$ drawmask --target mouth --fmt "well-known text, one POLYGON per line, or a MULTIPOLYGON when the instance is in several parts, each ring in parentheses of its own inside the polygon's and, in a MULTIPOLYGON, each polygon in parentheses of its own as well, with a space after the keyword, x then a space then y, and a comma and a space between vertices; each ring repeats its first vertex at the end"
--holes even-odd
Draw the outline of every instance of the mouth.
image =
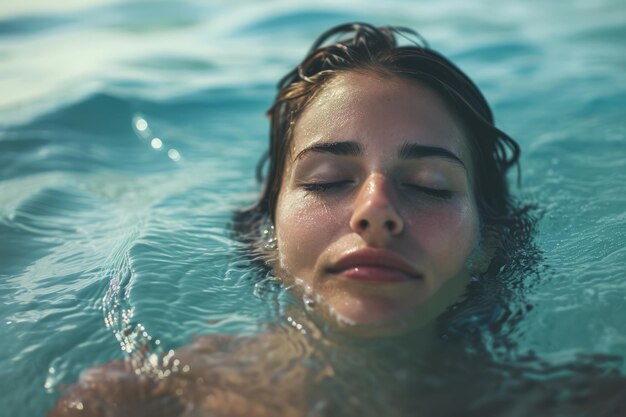
POLYGON ((338 275, 345 279, 384 284, 387 283, 396 283, 423 279, 423 275, 406 260, 392 251, 381 249, 367 248, 346 254, 328 268, 328 272, 338 275))

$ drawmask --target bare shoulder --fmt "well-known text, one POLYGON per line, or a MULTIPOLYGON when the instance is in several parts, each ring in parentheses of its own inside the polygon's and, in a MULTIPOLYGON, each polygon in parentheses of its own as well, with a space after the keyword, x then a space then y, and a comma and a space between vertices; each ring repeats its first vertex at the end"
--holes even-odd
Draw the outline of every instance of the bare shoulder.
POLYGON ((280 335, 268 333, 253 336, 211 335, 198 337, 190 344, 167 354, 162 359, 162 365, 150 372, 136 372, 137 367, 128 360, 113 361, 84 371, 77 382, 68 389, 49 413, 47 417, 74 416, 166 416, 170 417, 181 416, 189 417, 206 415, 259 417, 281 415, 286 417, 303 415, 307 375, 306 369, 293 365, 292 357, 280 335))
POLYGON ((176 416, 181 414, 183 407, 175 397, 158 390, 158 382, 152 378, 136 373, 130 362, 118 360, 110 362, 84 371, 77 382, 65 392, 48 415, 49 417, 76 416, 90 417, 94 416, 176 416))

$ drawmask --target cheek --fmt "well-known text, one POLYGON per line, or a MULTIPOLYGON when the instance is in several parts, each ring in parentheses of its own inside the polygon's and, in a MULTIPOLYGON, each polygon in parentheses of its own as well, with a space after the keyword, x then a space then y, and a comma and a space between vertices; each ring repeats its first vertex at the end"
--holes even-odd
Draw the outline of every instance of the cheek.
POLYGON ((476 209, 470 204, 461 204, 453 206, 425 211, 411 217, 410 226, 411 232, 418 246, 427 258, 438 280, 442 282, 458 274, 462 270, 465 263, 478 241, 478 219, 476 209))
POLYGON ((275 223, 278 242, 279 260, 280 266, 289 274, 306 280, 312 272, 318 258, 332 242, 336 233, 340 228, 340 222, 336 212, 318 203, 313 202, 301 193, 287 193, 278 200, 275 223))

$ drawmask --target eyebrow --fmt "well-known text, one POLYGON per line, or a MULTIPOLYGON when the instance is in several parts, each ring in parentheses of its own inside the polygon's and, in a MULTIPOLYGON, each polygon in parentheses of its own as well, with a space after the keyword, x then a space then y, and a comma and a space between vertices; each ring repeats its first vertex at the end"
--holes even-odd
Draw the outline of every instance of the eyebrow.
POLYGON ((359 143, 348 141, 343 141, 339 142, 324 142, 311 145, 298 153, 294 160, 294 162, 310 152, 320 153, 327 153, 340 156, 359 156, 362 152, 362 148, 359 143))
MULTIPOLYGON (((434 157, 443 158, 453 162, 459 165, 465 169, 467 169, 463 161, 454 153, 446 149, 439 147, 414 144, 415 143, 404 143, 398 152, 398 157, 403 160, 412 159, 417 159, 429 157, 434 157)), ((358 156, 362 154, 363 150, 359 143, 350 141, 340 141, 336 142, 325 142, 313 144, 299 152, 294 159, 294 162, 309 153, 327 153, 340 156, 358 156)))
POLYGON ((428 157, 437 157, 449 160, 459 165, 467 170, 467 168, 462 160, 454 153, 446 149, 440 147, 420 145, 412 143, 406 143, 399 149, 398 155, 400 159, 416 159, 428 157))

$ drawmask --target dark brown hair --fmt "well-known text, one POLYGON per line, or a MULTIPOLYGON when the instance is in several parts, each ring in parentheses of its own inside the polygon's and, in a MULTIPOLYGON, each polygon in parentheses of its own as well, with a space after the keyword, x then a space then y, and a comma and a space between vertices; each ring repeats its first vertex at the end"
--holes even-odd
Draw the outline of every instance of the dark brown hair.
POLYGON ((528 243, 534 223, 526 215, 529 207, 516 207, 510 196, 507 183, 507 173, 511 167, 517 166, 519 179, 519 166, 520 148, 514 140, 495 126, 491 109, 474 82, 449 60, 429 47, 425 40, 416 31, 399 27, 376 27, 363 23, 349 23, 332 28, 319 37, 303 61, 279 81, 277 97, 268 112, 271 121, 269 150, 261 159, 257 168, 257 178, 265 184, 259 200, 253 207, 237 212, 234 218, 236 234, 243 240, 254 244, 262 237, 263 225, 273 221, 286 158, 292 139, 292 128, 302 112, 328 82, 342 72, 355 71, 369 71, 411 80, 427 86, 440 95, 461 121, 468 135, 470 152, 475 166, 474 186, 483 234, 488 232, 496 247, 496 257, 502 264, 511 254, 511 240, 515 247, 528 243), (266 162, 270 162, 267 179, 263 179, 262 172, 266 162), (406 46, 399 46, 398 37, 412 42, 406 46))

